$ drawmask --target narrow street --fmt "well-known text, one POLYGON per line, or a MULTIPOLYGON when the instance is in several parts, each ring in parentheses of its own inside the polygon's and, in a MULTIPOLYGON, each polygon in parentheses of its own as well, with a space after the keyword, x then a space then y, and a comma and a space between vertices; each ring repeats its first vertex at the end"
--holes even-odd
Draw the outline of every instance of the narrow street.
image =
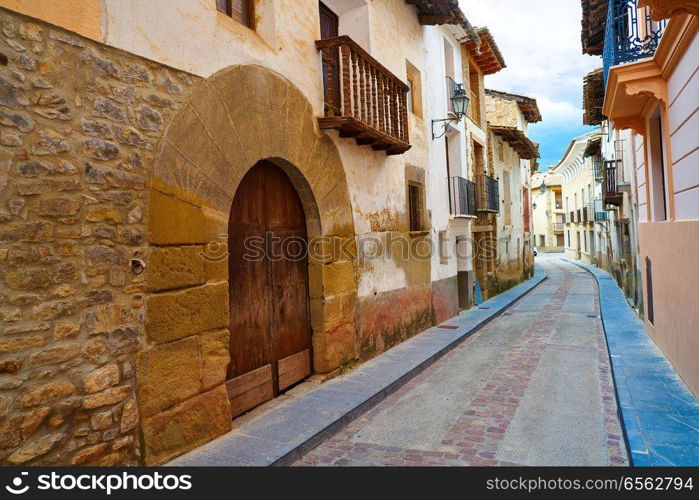
POLYGON ((513 306, 385 400, 299 460, 295 465, 551 465, 584 466, 626 465, 628 461, 619 420, 608 356, 601 322, 595 281, 587 272, 554 256, 541 255, 537 260, 549 278, 513 306))

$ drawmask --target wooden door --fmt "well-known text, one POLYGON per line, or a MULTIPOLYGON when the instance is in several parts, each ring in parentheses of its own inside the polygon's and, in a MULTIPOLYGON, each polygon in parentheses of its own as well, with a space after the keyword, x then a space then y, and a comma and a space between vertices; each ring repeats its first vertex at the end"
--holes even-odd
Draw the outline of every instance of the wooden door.
POLYGON ((232 205, 229 223, 230 358, 227 386, 234 417, 272 398, 282 391, 310 374, 310 326, 308 304, 308 280, 307 237, 305 215, 297 192, 286 174, 279 168, 268 162, 260 162, 248 172, 241 182, 232 205))

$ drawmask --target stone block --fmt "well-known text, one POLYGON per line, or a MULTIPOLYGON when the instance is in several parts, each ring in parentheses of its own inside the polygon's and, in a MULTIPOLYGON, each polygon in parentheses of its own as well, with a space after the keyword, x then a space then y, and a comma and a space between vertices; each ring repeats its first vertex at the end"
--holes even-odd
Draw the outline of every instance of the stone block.
POLYGON ((44 341, 44 338, 40 336, 34 336, 30 337, 25 337, 0 340, 0 353, 13 352, 20 351, 24 349, 36 346, 43 345, 44 341))
POLYGON ((103 456, 109 445, 108 443, 100 443, 100 444, 89 446, 80 450, 74 454, 70 461, 70 465, 80 465, 91 462, 103 456))
POLYGON ((16 465, 21 464, 47 453, 60 441, 65 438, 65 435, 61 433, 56 433, 41 437, 37 440, 27 444, 20 448, 7 458, 7 461, 16 465))
POLYGON ((142 416, 147 417, 183 401, 199 393, 201 388, 201 371, 202 361, 199 337, 192 337, 155 347, 138 353, 136 361, 136 374, 139 410, 142 416))
POLYGON ((230 361, 230 356, 229 351, 230 345, 230 336, 228 330, 222 330, 202 335, 201 339, 202 371, 202 390, 207 390, 223 383, 225 379, 228 365, 230 361))
POLYGON ((118 366, 115 364, 110 364, 97 369, 87 374, 83 377, 83 381, 85 390, 89 395, 103 390, 118 384, 120 380, 120 374, 118 366))
POLYGON ((231 429, 232 414, 230 404, 225 386, 220 386, 210 391, 199 395, 163 412, 148 418, 144 419, 142 428, 145 451, 145 461, 147 465, 154 465, 161 464, 171 459, 197 447, 227 432, 231 429))
POLYGON ((218 241, 220 234, 225 234, 227 230, 227 218, 217 216, 213 213, 191 203, 181 200, 174 196, 155 190, 151 192, 149 211, 149 238, 151 243, 167 245, 172 244, 207 244, 211 241, 218 241))
POLYGON ((149 296, 146 301, 147 312, 146 325, 146 331, 149 338, 159 343, 168 342, 201 332, 227 327, 229 322, 228 295, 228 283, 216 283, 174 292, 166 292, 149 296))
POLYGON ((92 409, 117 403, 127 398, 131 393, 131 385, 124 385, 126 386, 113 387, 91 395, 87 396, 83 399, 83 407, 87 409, 92 409))
POLYGON ((124 405, 122 409, 120 424, 120 432, 125 433, 135 428, 138 422, 139 417, 138 412, 137 405, 134 399, 129 399, 124 405))
POLYGON ((52 382, 36 387, 27 390, 21 394, 16 401, 16 405, 20 407, 30 407, 52 402, 73 394, 76 389, 72 383, 65 381, 52 382))
POLYGON ((310 305, 313 334, 313 353, 315 370, 320 373, 327 373, 337 368, 346 362, 356 358, 356 342, 357 336, 355 324, 356 304, 356 295, 351 293, 320 299, 312 299, 310 305))
POLYGON ((78 344, 70 344, 66 345, 57 346, 35 353, 30 356, 30 364, 32 367, 50 364, 62 363, 76 356, 80 353, 81 346, 78 344))
POLYGON ((329 296, 351 292, 356 290, 357 286, 357 276, 355 266, 355 262, 349 261, 340 261, 322 265, 323 275, 323 295, 329 296))
POLYGON ((205 280, 205 263, 202 246, 183 246, 179 247, 152 247, 147 268, 147 284, 149 291, 158 291, 195 286, 203 284, 205 280))

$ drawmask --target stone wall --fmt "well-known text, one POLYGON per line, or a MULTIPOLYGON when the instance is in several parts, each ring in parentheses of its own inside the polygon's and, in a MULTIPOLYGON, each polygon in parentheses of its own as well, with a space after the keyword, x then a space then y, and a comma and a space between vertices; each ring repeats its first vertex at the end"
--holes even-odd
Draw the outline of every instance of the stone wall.
MULTIPOLYGON (((136 353, 144 348, 144 276, 131 259, 148 260, 146 234, 148 175, 165 122, 189 93, 192 77, 1 9, 0 14, 0 154, 0 447, 0 461, 5 464, 80 464, 101 465, 142 463, 139 441, 139 415, 135 395, 136 353)), ((197 349, 192 349, 192 359, 168 359, 182 369, 198 369, 197 349)), ((215 342, 215 334, 200 346, 204 352, 215 342)), ((162 361, 150 359, 149 369, 160 369, 162 361)))

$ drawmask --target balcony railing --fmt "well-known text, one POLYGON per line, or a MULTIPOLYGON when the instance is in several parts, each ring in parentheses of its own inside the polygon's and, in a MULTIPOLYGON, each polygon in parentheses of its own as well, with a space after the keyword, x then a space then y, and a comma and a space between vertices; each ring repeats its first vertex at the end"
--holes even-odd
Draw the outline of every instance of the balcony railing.
POLYGON ((478 201, 477 206, 478 211, 499 213, 499 182, 497 179, 485 174, 478 174, 476 179, 477 191, 477 197, 478 201))
POLYGON ((463 216, 476 216, 476 184, 473 182, 462 177, 448 177, 450 211, 451 215, 456 217, 463 216))
POLYGON ((408 130, 407 107, 407 93, 410 88, 347 36, 339 36, 316 41, 316 47, 321 51, 323 67, 323 77, 325 104, 324 109, 325 116, 318 119, 320 128, 334 128, 340 130, 340 137, 354 137, 358 145, 371 145, 374 150, 384 150, 388 155, 401 154, 410 149, 408 130))
POLYGON ((602 186, 602 195, 603 203, 617 206, 621 206, 623 202, 623 194, 619 189, 618 185, 619 181, 619 176, 621 165, 621 160, 612 160, 604 162, 604 172, 602 186))
POLYGON ((553 231, 558 233, 559 232, 563 232, 564 230, 564 222, 555 222, 557 223, 553 223, 553 231))
POLYGON ((663 32, 667 24, 666 20, 658 22, 652 20, 648 8, 638 9, 637 0, 609 0, 603 53, 604 73, 605 86, 608 77, 609 69, 617 64, 635 61, 639 59, 653 56, 663 32))
POLYGON ((593 163, 595 180, 600 182, 603 178, 603 161, 600 155, 597 155, 593 157, 593 163))

